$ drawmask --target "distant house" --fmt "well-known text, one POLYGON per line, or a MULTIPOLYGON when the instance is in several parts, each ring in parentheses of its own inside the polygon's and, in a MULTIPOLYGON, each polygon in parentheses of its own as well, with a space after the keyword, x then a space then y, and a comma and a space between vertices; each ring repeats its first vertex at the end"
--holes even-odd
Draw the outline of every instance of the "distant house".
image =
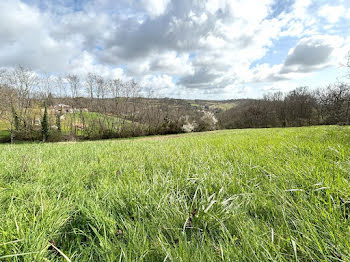
POLYGON ((73 108, 71 106, 63 104, 57 104, 59 105, 55 105, 53 108, 54 111, 59 113, 66 114, 64 113, 69 113, 73 111, 73 108))
POLYGON ((35 127, 36 126, 40 126, 41 124, 41 120, 39 119, 35 119, 34 122, 35 127))
POLYGON ((80 123, 78 123, 74 125, 76 129, 81 130, 82 130, 86 127, 82 124, 80 123))
POLYGON ((90 111, 86 108, 79 109, 77 108, 73 108, 72 106, 63 104, 58 104, 56 105, 55 105, 50 108, 54 114, 55 113, 63 114, 70 113, 88 112, 90 111))

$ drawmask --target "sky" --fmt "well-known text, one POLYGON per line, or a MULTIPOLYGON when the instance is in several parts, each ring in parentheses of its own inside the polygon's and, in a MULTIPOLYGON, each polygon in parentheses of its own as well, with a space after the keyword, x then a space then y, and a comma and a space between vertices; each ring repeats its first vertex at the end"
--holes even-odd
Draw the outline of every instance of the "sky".
POLYGON ((151 89, 160 97, 203 99, 233 99, 246 97, 257 98, 266 93, 277 91, 287 92, 299 86, 308 86, 312 88, 324 87, 330 83, 344 80, 345 70, 342 66, 350 49, 350 1, 346 0, 0 0, 0 67, 9 68, 20 65, 42 73, 56 75, 71 73, 83 76, 89 72, 100 74, 107 78, 117 78, 127 81, 134 78, 144 89, 151 89))

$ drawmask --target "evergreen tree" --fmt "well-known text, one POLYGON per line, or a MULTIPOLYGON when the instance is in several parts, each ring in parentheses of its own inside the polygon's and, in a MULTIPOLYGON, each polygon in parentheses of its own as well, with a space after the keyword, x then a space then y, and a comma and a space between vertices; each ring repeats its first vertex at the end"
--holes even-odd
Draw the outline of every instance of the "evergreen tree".
POLYGON ((48 118, 47 107, 45 103, 44 117, 43 115, 42 126, 42 130, 43 142, 47 142, 46 141, 49 135, 48 118))
POLYGON ((56 115, 56 124, 58 132, 61 133, 61 117, 60 119, 61 115, 60 114, 58 115, 56 115))

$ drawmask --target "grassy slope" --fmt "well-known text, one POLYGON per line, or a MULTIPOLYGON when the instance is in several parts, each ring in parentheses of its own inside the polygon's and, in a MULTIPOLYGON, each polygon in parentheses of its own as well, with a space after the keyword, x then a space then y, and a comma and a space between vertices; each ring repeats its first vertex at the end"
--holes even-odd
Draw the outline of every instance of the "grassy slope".
POLYGON ((8 124, 4 121, 0 119, 0 139, 4 138, 10 135, 8 131, 8 124))
POLYGON ((349 180, 350 162, 350 129, 338 127, 315 127, 307 128, 239 130, 156 138, 75 143, 8 145, 0 145, 0 260, 19 261, 63 261, 61 256, 49 250, 49 241, 53 241, 73 261, 114 261, 120 259, 130 261, 162 261, 166 258, 178 261, 292 261, 335 261, 350 261, 350 206, 341 202, 350 200, 349 180), (198 209, 189 229, 184 229, 189 215, 194 209, 198 209))

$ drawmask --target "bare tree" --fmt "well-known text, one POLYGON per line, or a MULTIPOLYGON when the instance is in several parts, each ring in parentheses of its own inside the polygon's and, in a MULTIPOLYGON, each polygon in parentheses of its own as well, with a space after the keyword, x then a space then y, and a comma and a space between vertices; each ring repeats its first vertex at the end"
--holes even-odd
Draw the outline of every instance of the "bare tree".
POLYGON ((94 95, 96 91, 96 75, 90 72, 87 74, 86 81, 86 90, 90 98, 90 106, 89 110, 92 111, 93 111, 93 107, 94 95))
POLYGON ((68 82, 70 89, 71 93, 71 97, 74 99, 78 97, 79 93, 79 89, 80 79, 77 75, 73 74, 68 74, 66 77, 66 79, 68 82))
POLYGON ((18 97, 18 103, 19 117, 25 122, 25 117, 30 107, 30 103, 31 93, 38 84, 39 77, 33 72, 29 69, 22 66, 19 66, 14 69, 10 78, 10 85, 16 90, 18 97))
POLYGON ((77 126, 76 115, 76 111, 78 107, 78 97, 79 91, 80 79, 77 75, 73 74, 68 74, 66 77, 66 82, 67 80, 70 89, 71 95, 71 97, 73 101, 72 111, 72 115, 70 125, 71 134, 77 135, 77 126))
POLYGON ((67 88, 66 86, 65 77, 61 75, 58 75, 58 76, 54 78, 53 84, 56 91, 57 91, 58 95, 60 98, 64 98, 68 96, 67 88))
POLYGON ((330 85, 320 93, 320 99, 322 104, 323 110, 325 117, 325 124, 349 124, 350 112, 350 86, 345 83, 338 83, 333 85, 330 85))
POLYGON ((134 126, 136 114, 137 112, 137 105, 139 101, 141 88, 137 83, 136 81, 132 80, 128 83, 130 90, 130 92, 132 100, 132 107, 131 116, 131 120, 134 126))
POLYGON ((112 129, 118 131, 116 132, 121 132, 122 118, 122 110, 123 100, 122 95, 123 89, 125 85, 122 80, 118 79, 113 79, 108 81, 108 83, 107 83, 110 95, 113 100, 113 105, 112 103, 111 111, 116 117, 115 121, 113 123, 112 129))
POLYGON ((50 106, 54 104, 52 91, 53 87, 53 83, 51 75, 49 73, 45 72, 46 73, 43 73, 40 79, 40 91, 43 93, 45 102, 47 106, 50 106))
POLYGON ((307 87, 300 87, 290 92, 286 97, 285 101, 287 109, 287 118, 293 126, 311 125, 312 114, 315 103, 315 99, 310 92, 307 87))

